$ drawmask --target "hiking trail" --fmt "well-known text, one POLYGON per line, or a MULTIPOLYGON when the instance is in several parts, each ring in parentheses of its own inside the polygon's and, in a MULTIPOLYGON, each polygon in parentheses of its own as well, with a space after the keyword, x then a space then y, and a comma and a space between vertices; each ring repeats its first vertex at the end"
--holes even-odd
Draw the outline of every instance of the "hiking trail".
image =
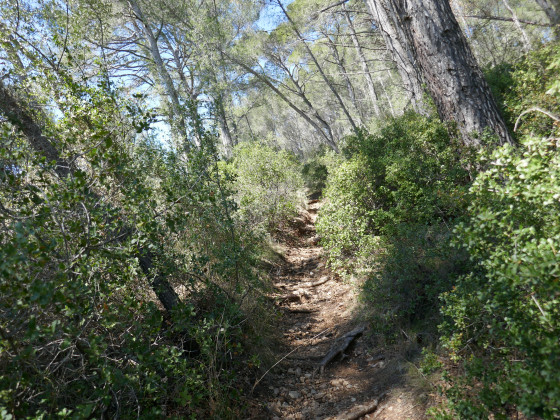
POLYGON ((322 203, 312 199, 279 240, 284 262, 275 268, 273 275, 275 291, 274 298, 281 314, 277 327, 282 338, 275 355, 276 365, 262 377, 255 387, 251 403, 254 413, 250 419, 424 419, 427 402, 433 395, 410 359, 410 353, 418 350, 412 342, 408 348, 377 345, 366 322, 359 320, 356 286, 343 282, 327 268, 315 229, 315 222, 322 203), (321 370, 320 365, 328 354, 335 355, 321 370), (357 333, 355 338, 343 336, 349 333, 357 333), (349 342, 349 346, 341 350, 349 342))

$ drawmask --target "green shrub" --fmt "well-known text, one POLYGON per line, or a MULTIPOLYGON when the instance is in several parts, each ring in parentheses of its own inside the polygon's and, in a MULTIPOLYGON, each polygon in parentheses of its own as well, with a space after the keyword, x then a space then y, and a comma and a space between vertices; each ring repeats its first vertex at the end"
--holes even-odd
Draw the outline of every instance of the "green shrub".
POLYGON ((560 281, 560 154, 555 143, 540 139, 528 138, 518 150, 506 145, 495 152, 488 163, 488 169, 477 177, 471 191, 473 197, 469 210, 469 219, 458 226, 456 244, 470 252, 474 267, 470 274, 459 278, 452 291, 443 295, 443 314, 447 317, 442 326, 443 342, 455 359, 463 364, 466 377, 452 379, 455 384, 448 393, 458 414, 466 418, 474 416, 487 417, 491 412, 503 419, 511 413, 507 410, 518 409, 528 416, 556 418, 560 415, 560 281))
POLYGON ((368 171, 366 161, 363 157, 357 156, 347 161, 343 161, 330 171, 327 187, 324 193, 325 203, 321 209, 317 223, 317 231, 321 238, 321 244, 327 252, 330 265, 336 270, 353 271, 364 265, 369 265, 378 241, 377 237, 373 234, 368 210, 366 206, 369 191, 367 188, 371 178, 368 171))
MULTIPOLYGON (((60 101, 57 121, 39 120, 64 159, 73 159, 75 166, 64 176, 33 147, 18 127, 0 118, 0 360, 0 416, 16 418, 92 418, 113 417, 130 418, 191 417, 239 418, 239 387, 234 374, 247 358, 245 334, 257 337, 255 319, 264 317, 258 299, 260 290, 251 233, 241 231, 229 216, 234 210, 230 185, 224 185, 216 167, 211 137, 205 134, 205 147, 191 154, 187 161, 135 134, 149 128, 150 118, 141 109, 105 89, 81 85, 69 80, 52 84, 52 97, 60 101), (164 278, 183 300, 172 310, 164 310, 156 296, 156 278, 164 278), (143 270, 139 260, 150 253, 152 268, 143 270)), ((35 117, 31 108, 24 111, 35 117)))
POLYGON ((295 156, 284 150, 275 150, 267 146, 254 142, 238 144, 234 149, 232 162, 227 165, 227 171, 234 175, 234 188, 236 192, 236 200, 239 207, 238 214, 248 225, 270 232, 280 222, 295 214, 298 206, 302 203, 303 180, 301 175, 299 162, 296 160, 295 156))
POLYGON ((492 92, 492 94, 505 121, 510 131, 513 131, 516 116, 513 115, 513 111, 508 108, 508 103, 511 98, 511 91, 514 84, 514 79, 512 74, 513 70, 513 65, 507 63, 503 63, 484 70, 484 76, 492 92))
MULTIPOLYGON (((542 109, 556 115, 560 115, 560 104, 558 100, 558 95, 554 94, 560 78, 560 68, 558 64, 560 55, 560 45, 556 43, 550 43, 545 46, 528 54, 518 63, 514 66, 509 79, 511 79, 510 88, 504 90, 503 99, 504 112, 512 127, 523 112, 535 107, 542 109)), ((535 110, 528 113, 520 118, 518 133, 524 135, 544 136, 559 135, 558 123, 543 113, 535 110)))
POLYGON ((451 220, 462 212, 466 203, 466 194, 469 183, 469 175, 462 160, 467 151, 462 148, 457 140, 449 135, 448 129, 437 120, 410 113, 389 121, 379 134, 366 136, 354 136, 348 139, 345 153, 350 156, 363 156, 366 160, 367 169, 371 178, 368 183, 367 201, 362 204, 368 209, 373 233, 390 234, 392 229, 403 223, 430 223, 434 221, 451 220))
POLYGON ((383 250, 378 257, 379 265, 366 279, 362 286, 362 300, 373 309, 371 316, 378 332, 382 332, 388 338, 397 338, 399 330, 396 326, 409 327, 420 329, 424 332, 436 333, 434 319, 438 319, 439 303, 439 295, 443 292, 449 290, 458 276, 467 272, 470 266, 467 254, 450 247, 451 232, 446 224, 402 224, 398 232, 389 237, 385 237, 379 242, 383 250))
POLYGON ((326 203, 321 212, 317 227, 332 264, 341 264, 340 257, 356 258, 360 261, 371 258, 378 243, 376 236, 390 237, 402 231, 400 225, 413 224, 430 225, 449 221, 460 214, 466 203, 466 193, 469 181, 469 174, 462 166, 459 157, 461 151, 457 143, 449 136, 447 128, 439 122, 413 114, 406 114, 387 123, 378 134, 370 135, 364 134, 350 137, 344 150, 347 160, 333 166, 330 172, 325 193, 326 203))
POLYGON ((471 152, 461 147, 443 124, 438 121, 410 113, 389 121, 378 134, 353 136, 348 139, 344 152, 346 159, 331 165, 325 194, 326 202, 320 212, 317 227, 332 266, 345 274, 361 271, 368 274, 363 285, 362 300, 371 309, 377 331, 395 331, 395 322, 408 324, 437 314, 439 293, 447 289, 456 275, 464 272, 467 263, 464 253, 450 251, 451 228, 457 218, 463 214, 468 203, 469 172, 465 168, 472 166, 471 152))

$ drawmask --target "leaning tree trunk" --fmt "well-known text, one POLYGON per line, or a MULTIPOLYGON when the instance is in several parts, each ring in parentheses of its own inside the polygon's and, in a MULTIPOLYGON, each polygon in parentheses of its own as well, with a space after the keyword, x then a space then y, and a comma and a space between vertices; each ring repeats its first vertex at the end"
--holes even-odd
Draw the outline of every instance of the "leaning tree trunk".
POLYGON ((236 143, 229 127, 228 123, 225 109, 223 103, 223 98, 221 93, 218 93, 214 99, 214 105, 215 109, 216 119, 218 123, 220 134, 220 138, 222 142, 223 150, 224 154, 229 157, 236 143))
POLYGON ((514 9, 510 5, 507 0, 502 0, 502 2, 506 8, 511 13, 514 24, 520 33, 523 44, 524 51, 528 53, 531 49, 531 43, 527 34, 523 27, 522 27, 520 22, 514 9))
MULTIPOLYGON (((355 90, 349 77, 348 72, 341 57, 335 44, 330 37, 328 33, 323 32, 323 35, 327 41, 330 50, 334 60, 341 73, 341 75, 344 80, 346 84, 349 97, 352 103, 354 108, 359 116, 360 124, 363 125, 363 115, 361 109, 358 104, 355 94, 355 90)), ((378 109, 375 114, 378 115, 378 109)))
MULTIPOLYGON (((184 142, 183 146, 189 152, 191 145, 187 136, 187 126, 179 99, 179 95, 171 77, 162 58, 157 41, 157 39, 152 30, 150 24, 146 19, 137 1, 135 0, 127 0, 128 3, 136 19, 141 23, 144 34, 148 42, 148 48, 151 54, 159 77, 163 85, 171 103, 172 114, 170 120, 170 124, 176 127, 179 132, 180 138, 184 142)), ((193 139, 196 147, 200 147, 199 139, 197 135, 193 139)))
POLYGON ((343 13, 347 22, 351 37, 360 61, 366 82, 368 95, 376 117, 380 116, 379 100, 371 74, 367 60, 358 38, 351 18, 349 13, 343 4, 343 13))
POLYGON ((509 132, 499 112, 490 90, 458 24, 447 0, 368 0, 375 2, 379 9, 394 11, 393 20, 403 33, 412 58, 421 72, 442 120, 455 122, 464 143, 468 145, 480 145, 479 135, 488 129, 497 135, 502 143, 512 142, 509 132))
POLYGON ((254 76, 268 87, 281 99, 306 121, 309 124, 325 139, 328 146, 336 152, 338 153, 339 149, 336 142, 329 124, 320 116, 317 110, 313 107, 304 94, 303 95, 299 95, 307 106, 314 119, 309 116, 307 112, 302 109, 298 106, 285 95, 273 84, 269 78, 253 69, 252 67, 244 63, 236 57, 223 52, 224 56, 230 60, 233 63, 238 65, 246 71, 254 76))
POLYGON ((340 107, 347 118, 352 128, 356 133, 357 127, 352 117, 337 90, 334 86, 331 80, 325 74, 322 67, 319 63, 308 44, 298 29, 297 26, 287 12, 281 1, 282 0, 276 0, 276 2, 282 11, 284 15, 289 22, 294 32, 306 50, 309 56, 315 65, 319 73, 337 101, 339 103, 340 107))
POLYGON ((394 11, 391 4, 385 4, 377 0, 366 0, 367 5, 375 21, 379 27, 388 49, 391 54, 394 61, 408 97, 409 104, 410 102, 414 110, 424 115, 428 114, 423 102, 424 91, 422 87, 422 81, 421 74, 415 66, 414 61, 408 41, 402 29, 398 24, 396 13, 394 11))

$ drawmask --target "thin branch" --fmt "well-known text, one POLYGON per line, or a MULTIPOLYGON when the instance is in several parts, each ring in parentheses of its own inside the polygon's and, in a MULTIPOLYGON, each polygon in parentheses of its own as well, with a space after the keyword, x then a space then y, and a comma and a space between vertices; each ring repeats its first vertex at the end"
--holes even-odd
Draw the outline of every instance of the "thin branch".
POLYGON ((56 66, 57 73, 59 70, 59 68, 65 52, 67 48, 67 44, 69 32, 69 4, 70 3, 66 2, 66 22, 65 35, 64 42, 61 53, 60 57, 56 66))
POLYGON ((517 131, 521 119, 525 114, 536 111, 546 115, 555 121, 560 123, 560 117, 550 112, 539 107, 533 107, 523 112, 522 112, 517 119, 515 123, 514 130, 514 132, 517 131))
MULTIPOLYGON (((295 352, 302 347, 303 347, 303 343, 281 358, 268 369, 255 383, 251 391, 251 393, 253 392, 256 387, 272 369, 285 359, 290 355, 295 352)), ((306 341, 310 342, 314 339, 324 334, 332 328, 328 328, 315 335, 306 341)))
MULTIPOLYGON (((460 17, 479 19, 486 20, 491 20, 509 22, 514 22, 514 18, 510 18, 495 16, 487 15, 460 15, 460 17)), ((553 24, 530 21, 522 19, 518 19, 518 22, 529 25, 545 27, 555 27, 558 26, 553 24)))
POLYGON ((319 13, 323 13, 328 10, 332 8, 336 7, 348 2, 350 0, 343 0, 331 5, 330 5, 323 9, 319 11, 319 13))

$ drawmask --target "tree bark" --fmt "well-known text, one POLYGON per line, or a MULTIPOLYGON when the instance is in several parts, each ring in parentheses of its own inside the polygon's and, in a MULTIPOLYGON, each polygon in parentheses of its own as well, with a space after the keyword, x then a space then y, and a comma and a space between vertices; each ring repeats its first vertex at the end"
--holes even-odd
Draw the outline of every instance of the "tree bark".
POLYGON ((404 36, 410 53, 422 74, 442 120, 455 122, 464 143, 468 145, 480 145, 479 135, 487 129, 497 135, 502 143, 512 143, 512 138, 499 112, 490 90, 479 67, 455 18, 447 0, 367 0, 375 3, 378 9, 394 11, 393 19, 404 36))

